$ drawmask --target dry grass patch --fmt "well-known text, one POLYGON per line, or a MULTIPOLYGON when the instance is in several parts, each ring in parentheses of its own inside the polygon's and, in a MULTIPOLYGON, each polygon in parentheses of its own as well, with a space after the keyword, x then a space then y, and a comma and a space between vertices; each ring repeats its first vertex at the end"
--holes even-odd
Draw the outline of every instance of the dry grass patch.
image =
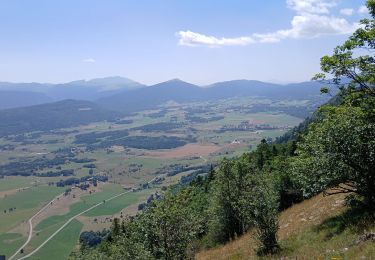
MULTIPOLYGON (((300 233, 312 227, 320 224, 328 218, 336 216, 340 214, 345 210, 344 203, 345 195, 324 196, 321 194, 295 205, 284 211, 280 214, 279 221, 280 228, 278 234, 280 240, 285 239, 294 234, 300 233)), ((200 260, 233 259, 252 259, 257 258, 256 253, 257 243, 255 239, 254 233, 249 232, 236 240, 219 247, 200 252, 196 255, 196 259, 200 260)))

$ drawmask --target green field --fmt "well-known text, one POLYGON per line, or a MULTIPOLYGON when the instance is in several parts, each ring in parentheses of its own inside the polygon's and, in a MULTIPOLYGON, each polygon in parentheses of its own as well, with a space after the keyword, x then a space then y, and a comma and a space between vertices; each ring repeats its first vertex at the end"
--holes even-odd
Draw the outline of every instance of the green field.
POLYGON ((0 235, 0 255, 4 255, 8 256, 14 253, 26 240, 26 238, 20 234, 16 233, 4 233, 0 235))
POLYGON ((28 259, 46 259, 63 260, 67 258, 74 247, 77 243, 79 235, 83 226, 83 224, 76 220, 74 220, 68 225, 33 256, 28 259))
POLYGON ((35 178, 31 177, 7 177, 3 179, 0 179, 0 192, 14 189, 26 187, 31 186, 32 182, 34 182, 35 178))
POLYGON ((0 200, 0 234, 9 231, 20 223, 27 220, 34 214, 44 205, 54 198, 54 197, 63 192, 64 189, 55 187, 47 186, 39 186, 37 187, 31 187, 30 189, 20 192, 14 194, 6 197, 0 200), (8 212, 9 208, 13 208, 17 208, 12 212, 8 212), (4 210, 7 210, 7 213, 4 213, 4 210))
MULTIPOLYGON (((104 187, 102 192, 95 193, 91 195, 87 195, 82 197, 80 202, 75 203, 70 206, 69 213, 62 215, 58 215, 50 217, 45 219, 36 226, 37 231, 42 233, 44 229, 54 225, 59 226, 59 224, 63 223, 73 216, 90 207, 120 193, 124 192, 123 188, 119 185, 112 184, 108 184, 104 186, 104 187)), ((136 200, 136 198, 141 195, 138 193, 130 193, 126 194, 122 197, 117 198, 112 201, 108 202, 108 204, 116 206, 116 208, 112 209, 107 209, 110 208, 105 206, 103 207, 99 206, 98 208, 93 209, 93 212, 97 213, 97 216, 109 214, 113 214, 119 212, 121 209, 126 207, 130 203, 136 200), (124 198, 130 196, 131 199, 124 198), (100 213, 104 212, 105 214, 100 213), (121 204, 123 205, 121 208, 121 204)), ((91 216, 96 216, 90 210, 87 214, 91 216)))

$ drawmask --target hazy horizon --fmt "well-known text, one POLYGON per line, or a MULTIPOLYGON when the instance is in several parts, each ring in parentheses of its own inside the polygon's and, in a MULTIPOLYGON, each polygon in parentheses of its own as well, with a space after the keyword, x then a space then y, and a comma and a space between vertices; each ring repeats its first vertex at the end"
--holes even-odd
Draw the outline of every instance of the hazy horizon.
POLYGON ((55 82, 51 82, 25 81, 9 81, 1 80, 0 78, 0 83, 24 84, 30 84, 35 83, 40 84, 51 85, 66 84, 75 82, 82 81, 88 82, 93 80, 100 79, 119 78, 128 79, 146 86, 151 86, 162 83, 174 80, 178 80, 182 81, 201 87, 207 87, 213 84, 221 82, 225 82, 241 80, 250 81, 256 81, 275 84, 284 85, 306 82, 311 81, 311 78, 304 81, 288 81, 268 80, 270 81, 256 79, 244 78, 228 79, 220 81, 216 81, 210 82, 206 84, 202 84, 189 81, 186 80, 182 78, 176 78, 176 77, 164 80, 165 81, 160 81, 152 82, 151 84, 147 84, 143 82, 140 80, 135 79, 124 76, 115 75, 109 76, 111 75, 107 76, 83 79, 85 78, 78 79, 80 78, 78 78, 74 80, 68 81, 55 82))

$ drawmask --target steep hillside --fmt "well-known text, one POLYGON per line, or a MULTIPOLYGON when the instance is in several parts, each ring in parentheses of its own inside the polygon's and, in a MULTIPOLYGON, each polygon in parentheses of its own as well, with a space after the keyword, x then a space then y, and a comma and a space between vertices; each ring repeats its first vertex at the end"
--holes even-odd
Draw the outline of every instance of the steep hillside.
MULTIPOLYGON (((369 231, 375 229, 375 224, 373 220, 345 207, 344 203, 345 199, 345 195, 341 194, 327 196, 319 195, 295 205, 282 212, 279 217, 280 228, 278 234, 282 248, 280 254, 271 258, 294 258, 304 256, 308 259, 334 259, 331 257, 342 257, 338 259, 368 259, 375 255, 375 247, 374 240, 366 240, 364 235, 369 231)), ((223 259, 257 259, 256 252, 257 242, 254 238, 254 232, 249 232, 234 241, 230 242, 226 245, 200 252, 196 255, 196 259, 200 260, 223 259)))
POLYGON ((0 91, 0 109, 6 109, 18 107, 22 107, 36 105, 50 102, 54 101, 51 98, 46 95, 42 93, 38 93, 27 91, 0 91))
POLYGON ((119 115, 118 113, 106 110, 91 102, 87 101, 64 100, 57 102, 27 107, 10 109, 0 111, 0 137, 8 135, 25 133, 31 131, 46 131, 60 128, 76 126, 104 120, 108 119, 112 119, 119 115))

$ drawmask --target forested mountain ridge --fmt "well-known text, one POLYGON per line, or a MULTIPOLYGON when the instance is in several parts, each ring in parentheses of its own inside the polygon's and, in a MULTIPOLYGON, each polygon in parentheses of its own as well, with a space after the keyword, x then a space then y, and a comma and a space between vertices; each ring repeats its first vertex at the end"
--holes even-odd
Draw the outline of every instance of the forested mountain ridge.
POLYGON ((17 108, 2 110, 0 113, 0 137, 11 135, 21 134, 33 131, 47 131, 67 127, 71 127, 115 118, 120 114, 102 108, 96 104, 89 101, 63 100, 65 101, 62 101, 26 107, 17 108))

